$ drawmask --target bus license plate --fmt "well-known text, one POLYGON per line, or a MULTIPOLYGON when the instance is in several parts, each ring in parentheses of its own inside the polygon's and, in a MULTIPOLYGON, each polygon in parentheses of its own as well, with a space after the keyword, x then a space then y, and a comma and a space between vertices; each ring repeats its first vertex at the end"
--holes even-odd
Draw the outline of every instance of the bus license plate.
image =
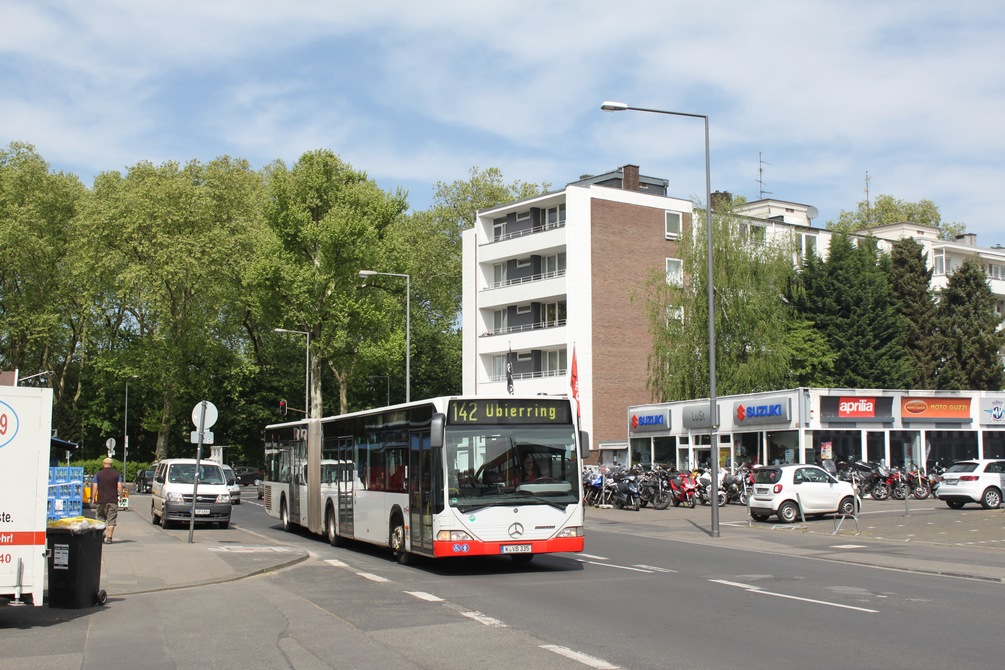
POLYGON ((210 514, 210 510, 208 509, 196 509, 195 512, 196 515, 208 515, 210 514))
POLYGON ((518 544, 514 545, 501 545, 501 554, 526 553, 531 553, 532 549, 531 545, 527 544, 518 544))

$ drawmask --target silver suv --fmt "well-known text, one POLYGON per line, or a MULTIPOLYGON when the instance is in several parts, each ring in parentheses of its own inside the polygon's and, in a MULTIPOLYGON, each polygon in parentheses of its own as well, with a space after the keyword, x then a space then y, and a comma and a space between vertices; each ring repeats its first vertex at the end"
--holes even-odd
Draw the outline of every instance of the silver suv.
POLYGON ((956 462, 944 472, 935 493, 937 498, 944 501, 950 508, 961 509, 965 503, 979 503, 986 509, 995 509, 1002 505, 1003 491, 1005 487, 1005 459, 972 459, 956 462))

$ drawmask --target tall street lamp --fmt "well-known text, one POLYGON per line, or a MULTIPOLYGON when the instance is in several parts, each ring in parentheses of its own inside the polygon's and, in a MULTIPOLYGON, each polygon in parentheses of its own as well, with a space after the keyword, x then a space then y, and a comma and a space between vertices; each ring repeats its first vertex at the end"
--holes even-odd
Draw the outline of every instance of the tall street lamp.
POLYGON ((381 272, 369 270, 362 270, 358 272, 359 279, 365 279, 369 277, 376 276, 404 277, 406 281, 406 369, 405 392, 405 403, 410 402, 410 275, 405 274, 381 272))
MULTIPOLYGON (((717 436, 717 414, 714 308, 713 259, 712 209, 710 183, 709 132, 709 116, 703 115, 630 106, 622 102, 605 101, 601 106, 602 111, 614 112, 627 110, 659 114, 704 119, 705 141, 706 212, 707 243, 708 305, 709 378, 709 409, 711 465, 711 488, 713 497, 718 495, 718 468, 719 452, 717 436)), ((713 501, 711 515, 711 536, 719 537, 719 516, 717 503, 713 501)))
POLYGON ((274 332, 293 334, 301 334, 306 336, 306 352, 305 375, 305 404, 304 406, 305 418, 311 418, 310 407, 310 333, 307 331, 292 330, 280 328, 274 328, 274 332))
POLYGON ((138 378, 138 375, 131 375, 125 379, 124 410, 124 425, 123 448, 123 473, 122 471, 123 486, 127 480, 127 475, 126 466, 129 449, 128 420, 128 408, 129 386, 129 380, 138 378))

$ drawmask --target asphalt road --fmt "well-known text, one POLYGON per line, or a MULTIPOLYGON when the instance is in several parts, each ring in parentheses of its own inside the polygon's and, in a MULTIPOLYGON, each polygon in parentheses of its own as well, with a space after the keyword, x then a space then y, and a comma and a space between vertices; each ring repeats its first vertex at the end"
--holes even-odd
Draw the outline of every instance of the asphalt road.
MULTIPOLYGON (((5 650, 35 646, 45 651, 46 667, 231 668, 577 668, 839 668, 996 667, 1001 662, 1001 606, 1004 584, 886 569, 828 560, 750 550, 690 535, 688 541, 676 540, 674 528, 707 526, 709 510, 589 510, 586 554, 539 557, 522 566, 503 558, 426 561, 407 567, 392 562, 385 551, 362 544, 339 549, 305 533, 284 533, 252 496, 234 510, 233 525, 272 543, 307 548, 312 558, 284 570, 228 583, 123 597, 103 608, 73 612, 50 626, 0 630, 0 668, 38 668, 38 660, 10 655, 5 650)), ((855 537, 831 537, 832 520, 810 521, 812 536, 767 524, 743 532, 847 552, 857 545, 855 537)), ((1004 526, 1005 517, 976 510, 971 516, 945 515, 939 506, 919 503, 912 518, 935 533, 947 526, 964 538, 975 533, 954 527, 967 518, 1004 526)), ((897 507, 885 505, 861 523, 885 534, 900 526, 897 507)), ((722 511, 724 536, 737 535, 744 510, 731 505, 722 511)), ((201 541, 228 542, 228 530, 204 529, 201 541)), ((965 549, 971 552, 1000 552, 1005 548, 992 545, 965 549)), ((134 497, 134 509, 142 509, 142 496, 134 497)), ((166 531, 184 537, 187 529, 166 531)))

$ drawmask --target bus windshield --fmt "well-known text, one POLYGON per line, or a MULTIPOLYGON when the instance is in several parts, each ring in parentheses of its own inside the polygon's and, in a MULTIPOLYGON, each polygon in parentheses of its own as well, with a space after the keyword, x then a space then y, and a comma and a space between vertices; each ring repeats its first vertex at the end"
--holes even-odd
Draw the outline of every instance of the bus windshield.
POLYGON ((448 503, 463 512, 494 505, 513 505, 540 504, 561 507, 579 502, 580 490, 575 437, 572 425, 515 425, 483 427, 452 427, 447 431, 444 455, 447 467, 449 486, 448 503))

